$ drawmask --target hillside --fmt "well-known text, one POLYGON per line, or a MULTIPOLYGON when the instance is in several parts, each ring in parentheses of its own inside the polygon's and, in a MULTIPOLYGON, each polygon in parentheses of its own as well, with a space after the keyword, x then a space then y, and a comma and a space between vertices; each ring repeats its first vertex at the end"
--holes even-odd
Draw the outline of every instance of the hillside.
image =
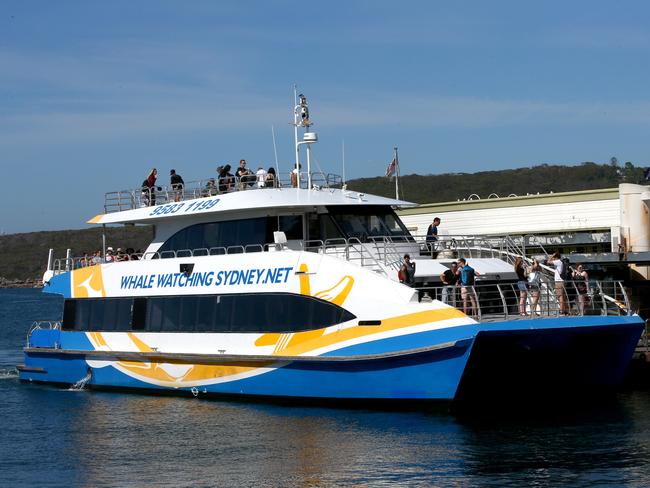
MULTIPOLYGON (((577 166, 547 165, 509 170, 480 172, 472 174, 461 173, 434 175, 407 175, 400 178, 401 195, 403 199, 421 203, 431 203, 464 199, 475 193, 484 199, 493 193, 500 195, 557 192, 616 187, 620 182, 639 183, 643 182, 643 168, 627 163, 622 167, 611 165, 601 165, 587 162, 577 166)), ((14 280, 39 279, 46 267, 49 248, 55 248, 55 257, 65 257, 66 249, 71 248, 75 257, 101 248, 101 227, 92 229, 38 232, 0 236, 0 287, 3 279, 14 280)), ((152 239, 153 228, 136 226, 107 228, 107 246, 140 249, 145 248, 152 239)), ((383 177, 349 180, 348 187, 356 191, 394 197, 394 180, 383 177)))
MULTIPOLYGON (((86 252, 90 253, 102 248, 102 228, 90 228, 81 230, 47 231, 6 235, 0 235, 0 277, 9 280, 17 280, 40 279, 47 266, 48 251, 52 247, 55 251, 55 258, 65 258, 67 248, 72 249, 73 256, 81 256, 86 252)), ((153 228, 148 226, 137 227, 136 226, 106 228, 106 240, 107 246, 140 249, 146 248, 153 237, 153 228)))
MULTIPOLYGON (((627 163, 622 167, 585 162, 577 166, 546 165, 508 170, 479 172, 471 174, 465 173, 458 173, 435 175, 401 175, 400 180, 400 197, 405 200, 421 203, 431 203, 462 200, 474 194, 486 199, 492 192, 502 197, 510 194, 523 195, 530 193, 546 193, 617 187, 621 182, 638 183, 643 182, 643 168, 627 163)), ((391 197, 395 197, 395 183, 393 178, 376 177, 352 180, 348 182, 348 188, 357 191, 391 197)))

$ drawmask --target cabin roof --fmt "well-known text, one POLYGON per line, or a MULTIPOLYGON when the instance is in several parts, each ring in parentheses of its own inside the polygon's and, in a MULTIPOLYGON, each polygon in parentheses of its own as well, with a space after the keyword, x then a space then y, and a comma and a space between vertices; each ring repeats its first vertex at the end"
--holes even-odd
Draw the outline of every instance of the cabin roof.
POLYGON ((415 203, 340 189, 321 189, 276 188, 272 189, 253 189, 228 193, 223 193, 215 196, 186 200, 178 202, 167 202, 152 206, 143 207, 116 212, 99 214, 92 218, 86 223, 95 224, 153 223, 157 221, 172 219, 178 219, 191 216, 241 211, 251 211, 257 209, 308 207, 346 205, 372 206, 413 207, 415 203))

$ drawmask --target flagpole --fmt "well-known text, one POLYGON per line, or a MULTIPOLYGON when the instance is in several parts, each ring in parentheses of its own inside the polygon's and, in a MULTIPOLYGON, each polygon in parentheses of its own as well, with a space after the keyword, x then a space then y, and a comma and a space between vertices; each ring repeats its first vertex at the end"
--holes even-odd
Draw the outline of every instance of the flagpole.
POLYGON ((399 176, 400 174, 399 170, 398 149, 397 147, 394 147, 394 158, 396 165, 395 191, 396 196, 396 200, 399 200, 399 176))

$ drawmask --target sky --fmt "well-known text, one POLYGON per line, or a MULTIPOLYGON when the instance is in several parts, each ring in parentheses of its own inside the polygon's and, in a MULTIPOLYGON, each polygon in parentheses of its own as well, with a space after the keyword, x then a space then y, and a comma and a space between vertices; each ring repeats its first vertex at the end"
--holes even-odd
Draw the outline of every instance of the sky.
POLYGON ((383 175, 398 145, 402 174, 432 174, 494 170, 549 164, 578 164, 584 161, 607 162, 613 157, 645 166, 649 162, 647 133, 650 125, 650 4, 646 2, 564 1, 337 1, 320 2, 258 1, 0 1, 0 165, 3 171, 0 198, 0 234, 86 227, 85 221, 102 211, 106 192, 138 187, 153 166, 160 171, 159 183, 166 184, 172 167, 187 181, 212 178, 218 165, 245 158, 253 169, 274 165, 272 127, 275 132, 280 169, 287 173, 293 158, 293 84, 308 97, 313 127, 320 137, 313 154, 320 170, 341 174, 343 144, 347 179, 383 175))

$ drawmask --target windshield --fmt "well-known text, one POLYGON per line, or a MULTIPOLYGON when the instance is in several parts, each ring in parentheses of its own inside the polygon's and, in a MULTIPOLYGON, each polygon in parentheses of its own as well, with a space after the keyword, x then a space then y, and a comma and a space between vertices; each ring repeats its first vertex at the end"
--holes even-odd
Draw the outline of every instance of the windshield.
POLYGON ((387 206, 369 206, 365 207, 357 206, 333 206, 328 208, 329 213, 343 233, 348 237, 355 237, 363 241, 369 241, 376 240, 385 236, 390 237, 395 240, 412 240, 410 234, 404 225, 391 208, 387 206))

